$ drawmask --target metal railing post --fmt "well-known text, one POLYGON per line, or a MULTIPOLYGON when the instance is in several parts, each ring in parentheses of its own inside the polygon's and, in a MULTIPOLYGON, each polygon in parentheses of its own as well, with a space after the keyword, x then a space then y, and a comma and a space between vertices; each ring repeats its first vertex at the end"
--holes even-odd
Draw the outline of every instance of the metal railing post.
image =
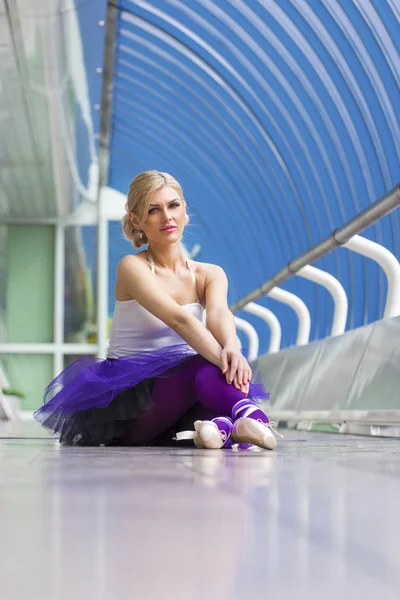
POLYGON ((244 307, 243 310, 248 312, 263 319, 268 325, 270 329, 270 341, 268 353, 275 353, 280 350, 281 338, 281 326, 279 321, 275 314, 270 310, 266 308, 255 303, 251 302, 244 307))
POLYGON ((299 270, 296 274, 297 275, 324 286, 332 296, 334 304, 334 314, 331 332, 331 336, 341 335, 345 331, 348 309, 348 304, 346 292, 340 282, 333 276, 327 272, 310 265, 307 265, 299 270))
POLYGON ((343 245, 345 247, 355 252, 372 259, 378 263, 384 271, 387 277, 388 285, 386 304, 384 314, 384 318, 394 317, 400 315, 400 264, 394 255, 387 249, 387 248, 362 236, 356 235, 343 245))
POLYGON ((311 325, 311 319, 309 311, 305 303, 296 295, 278 287, 275 287, 267 293, 268 296, 280 302, 287 304, 295 311, 298 318, 299 325, 296 342, 296 346, 306 345, 309 341, 311 325))
POLYGON ((235 316, 235 321, 237 328, 245 332, 248 337, 249 341, 249 346, 248 361, 250 362, 255 360, 258 358, 259 348, 259 338, 256 329, 249 322, 245 320, 235 316))

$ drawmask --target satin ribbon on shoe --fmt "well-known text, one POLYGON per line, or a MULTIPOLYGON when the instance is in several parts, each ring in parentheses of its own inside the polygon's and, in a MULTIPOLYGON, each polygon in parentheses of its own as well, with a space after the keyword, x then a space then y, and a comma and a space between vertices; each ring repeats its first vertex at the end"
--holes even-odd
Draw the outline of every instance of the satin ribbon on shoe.
POLYGON ((173 437, 173 440, 179 441, 183 440, 187 440, 194 439, 196 435, 197 437, 197 433, 196 431, 192 431, 186 430, 188 431, 184 431, 176 433, 175 437, 173 437))
MULTIPOLYGON (((186 430, 188 431, 184 431, 176 433, 175 437, 173 437, 173 440, 179 441, 184 440, 188 440, 193 439, 199 435, 196 431, 192 431, 186 430)), ((220 434, 223 441, 224 442, 226 441, 227 437, 226 433, 225 432, 220 430, 220 434)))
POLYGON ((269 427, 275 434, 282 438, 284 438, 284 435, 279 433, 274 427, 276 424, 276 422, 274 421, 272 421, 265 424, 265 425, 269 427))

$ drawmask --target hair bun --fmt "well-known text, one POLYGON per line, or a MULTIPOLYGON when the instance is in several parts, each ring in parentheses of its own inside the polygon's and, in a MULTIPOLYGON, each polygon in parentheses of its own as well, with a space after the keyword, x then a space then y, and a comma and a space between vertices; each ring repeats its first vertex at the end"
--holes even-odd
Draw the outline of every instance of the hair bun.
POLYGON ((133 225, 129 217, 128 213, 123 216, 122 220, 122 224, 123 234, 125 238, 132 243, 135 248, 139 248, 142 246, 147 244, 148 242, 146 235, 143 232, 133 225))

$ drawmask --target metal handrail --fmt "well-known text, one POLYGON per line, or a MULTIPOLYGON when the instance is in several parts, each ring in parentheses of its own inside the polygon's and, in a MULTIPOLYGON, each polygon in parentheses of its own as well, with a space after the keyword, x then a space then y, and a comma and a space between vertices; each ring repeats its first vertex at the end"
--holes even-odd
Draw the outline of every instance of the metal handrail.
POLYGON ((257 288, 232 305, 229 309, 234 313, 246 306, 249 302, 253 302, 265 295, 273 289, 296 273, 302 268, 314 262, 334 249, 347 243, 351 238, 394 210, 400 205, 400 184, 397 184, 389 193, 358 214, 346 224, 335 230, 326 238, 296 258, 292 260, 282 269, 257 288))

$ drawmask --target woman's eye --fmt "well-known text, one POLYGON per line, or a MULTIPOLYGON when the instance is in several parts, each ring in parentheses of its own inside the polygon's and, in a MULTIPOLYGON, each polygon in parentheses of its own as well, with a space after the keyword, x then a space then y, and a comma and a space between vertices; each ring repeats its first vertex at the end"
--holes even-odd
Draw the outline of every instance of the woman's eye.
MULTIPOLYGON (((174 202, 169 205, 169 208, 176 207, 180 206, 180 203, 178 202, 174 202)), ((156 206, 148 211, 148 214, 150 214, 159 209, 156 206)))

